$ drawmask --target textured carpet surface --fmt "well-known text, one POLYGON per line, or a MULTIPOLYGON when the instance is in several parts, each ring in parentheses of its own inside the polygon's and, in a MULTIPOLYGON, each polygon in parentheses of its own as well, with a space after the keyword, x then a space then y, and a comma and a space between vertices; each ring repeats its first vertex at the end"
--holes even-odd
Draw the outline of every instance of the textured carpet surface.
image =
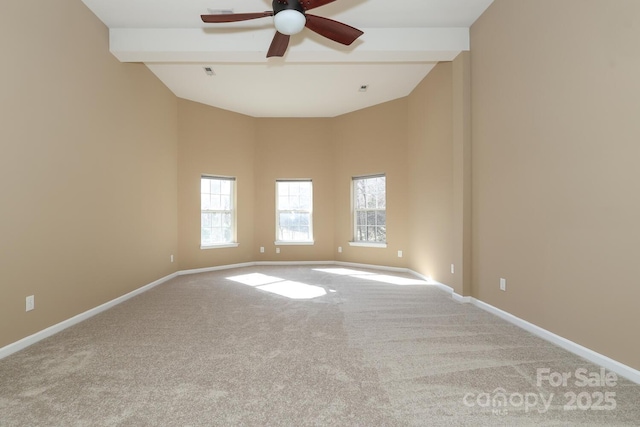
POLYGON ((315 266, 271 267, 245 268, 181 276, 0 361, 0 426, 411 426, 640 425, 640 386, 609 373, 604 379, 600 368, 473 306, 454 302, 446 292, 423 284, 412 276, 371 270, 315 266))

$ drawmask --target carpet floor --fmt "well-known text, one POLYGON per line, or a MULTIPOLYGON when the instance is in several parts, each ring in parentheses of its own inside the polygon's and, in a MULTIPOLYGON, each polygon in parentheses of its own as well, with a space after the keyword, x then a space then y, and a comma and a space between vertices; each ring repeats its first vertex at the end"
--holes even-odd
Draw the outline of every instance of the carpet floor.
POLYGON ((272 266, 243 268, 180 276, 0 361, 0 426, 470 426, 589 425, 593 426, 640 425, 640 386, 608 372, 472 305, 456 303, 445 291, 426 285, 411 275, 329 266, 272 266))

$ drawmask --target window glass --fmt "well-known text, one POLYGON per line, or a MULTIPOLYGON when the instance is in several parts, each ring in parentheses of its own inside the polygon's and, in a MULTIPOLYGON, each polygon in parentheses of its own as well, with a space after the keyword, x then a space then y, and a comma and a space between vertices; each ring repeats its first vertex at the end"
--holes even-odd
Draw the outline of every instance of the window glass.
POLYGON ((353 189, 354 225, 354 242, 375 243, 386 243, 386 178, 383 174, 374 176, 352 178, 353 189))
POLYGON ((201 176, 201 247, 221 245, 233 243, 235 239, 235 234, 234 190, 235 178, 208 176, 201 176))
POLYGON ((280 242, 313 242, 312 216, 312 181, 290 180, 278 180, 276 184, 276 240, 280 242))

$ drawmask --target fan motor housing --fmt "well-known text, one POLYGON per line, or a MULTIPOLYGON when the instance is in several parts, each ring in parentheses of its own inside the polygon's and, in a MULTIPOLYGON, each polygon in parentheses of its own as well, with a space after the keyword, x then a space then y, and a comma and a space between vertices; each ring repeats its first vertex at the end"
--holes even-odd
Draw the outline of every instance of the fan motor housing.
POLYGON ((273 10, 275 15, 280 12, 284 10, 296 10, 304 15, 304 9, 299 0, 273 0, 272 5, 273 10))

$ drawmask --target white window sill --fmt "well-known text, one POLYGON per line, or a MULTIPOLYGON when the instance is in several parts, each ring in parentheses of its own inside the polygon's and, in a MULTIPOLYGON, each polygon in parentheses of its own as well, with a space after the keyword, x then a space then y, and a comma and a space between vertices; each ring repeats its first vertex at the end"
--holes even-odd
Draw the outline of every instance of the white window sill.
POLYGON ((275 240, 274 245, 279 246, 284 246, 291 245, 289 246, 296 245, 300 245, 304 246, 305 245, 309 246, 314 245, 315 241, 276 241, 275 240))
POLYGON ((387 244, 385 243, 364 242, 348 242, 350 246, 359 247, 363 247, 382 248, 387 248, 387 244))
POLYGON ((229 248, 238 247, 240 243, 221 243, 223 244, 218 244, 203 246, 201 244, 200 249, 203 250, 214 249, 225 248, 229 248))

